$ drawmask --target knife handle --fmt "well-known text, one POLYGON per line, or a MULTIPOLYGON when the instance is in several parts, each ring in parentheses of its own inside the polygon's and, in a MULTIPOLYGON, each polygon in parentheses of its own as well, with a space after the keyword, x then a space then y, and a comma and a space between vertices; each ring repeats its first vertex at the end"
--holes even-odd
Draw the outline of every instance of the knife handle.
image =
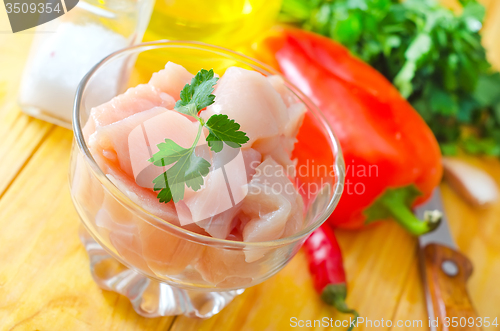
POLYGON ((448 247, 436 244, 429 244, 424 247, 423 253, 426 285, 432 302, 434 314, 434 319, 439 318, 437 330, 447 331, 448 330, 481 330, 476 319, 478 317, 470 298, 466 288, 466 283, 472 272, 472 264, 466 256, 448 247), (469 322, 473 320, 474 327, 469 326, 469 322), (458 325, 452 323, 454 320, 458 322, 458 325))

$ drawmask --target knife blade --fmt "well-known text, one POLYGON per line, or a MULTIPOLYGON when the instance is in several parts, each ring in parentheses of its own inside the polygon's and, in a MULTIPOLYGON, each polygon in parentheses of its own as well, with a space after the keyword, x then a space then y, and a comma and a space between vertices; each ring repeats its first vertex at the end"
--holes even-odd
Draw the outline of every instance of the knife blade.
POLYGON ((438 214, 442 217, 440 225, 433 231, 419 237, 419 253, 421 272, 424 284, 427 309, 430 320, 435 321, 429 325, 432 331, 446 331, 451 329, 458 330, 481 330, 476 323, 477 314, 473 306, 465 284, 472 273, 472 264, 468 258, 460 252, 451 235, 448 224, 448 220, 444 211, 440 189, 436 188, 428 201, 415 209, 416 216, 424 218, 430 213, 438 214), (474 323, 468 323, 472 318, 474 323))

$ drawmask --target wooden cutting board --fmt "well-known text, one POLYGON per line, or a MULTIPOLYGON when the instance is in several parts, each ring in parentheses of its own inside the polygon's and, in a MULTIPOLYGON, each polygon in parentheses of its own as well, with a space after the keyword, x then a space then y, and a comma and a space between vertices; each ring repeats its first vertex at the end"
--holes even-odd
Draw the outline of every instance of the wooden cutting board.
MULTIPOLYGON (((27 116, 20 112, 16 100, 18 86, 33 34, 29 31, 13 35, 9 33, 9 26, 5 12, 0 9, 0 330, 234 330, 291 330, 291 319, 304 320, 327 318, 340 319, 348 318, 322 303, 313 289, 305 258, 301 252, 279 274, 262 284, 249 289, 215 317, 204 321, 180 316, 151 319, 139 317, 124 297, 99 289, 92 280, 88 267, 88 258, 77 236, 79 220, 71 202, 68 186, 69 153, 72 139, 70 131, 27 116)), ((416 241, 395 224, 386 222, 357 232, 337 231, 344 254, 349 289, 348 304, 358 309, 362 317, 373 320, 427 320, 421 283, 417 272, 416 241)), ((481 317, 500 317, 500 216, 500 203, 484 210, 475 210, 465 203, 444 183, 442 189, 452 233, 460 248, 473 262, 475 270, 469 284, 469 291, 481 317)), ((489 4, 489 17, 484 31, 486 45, 490 47, 492 61, 500 68, 500 44, 491 31, 500 31, 500 4, 498 0, 484 1, 489 4)), ((468 160, 490 173, 500 186, 500 163, 497 159, 469 158, 468 160)), ((411 330, 427 328, 406 327, 411 330)), ((359 330, 372 328, 360 326, 359 330)))

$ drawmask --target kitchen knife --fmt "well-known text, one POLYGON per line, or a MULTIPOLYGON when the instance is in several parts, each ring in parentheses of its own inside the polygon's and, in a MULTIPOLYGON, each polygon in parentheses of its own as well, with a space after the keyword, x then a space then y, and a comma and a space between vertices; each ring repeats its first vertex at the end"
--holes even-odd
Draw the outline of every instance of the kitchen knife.
POLYGON ((472 272, 472 264, 468 258, 459 251, 450 233, 442 202, 440 189, 436 188, 428 202, 415 209, 417 217, 423 218, 431 216, 436 217, 442 216, 440 225, 433 231, 419 237, 419 250, 421 270, 424 283, 427 308, 430 320, 438 320, 437 327, 432 324, 429 328, 433 331, 462 330, 481 330, 476 321, 477 315, 466 288, 466 283, 472 272), (468 323, 473 320, 473 323, 468 323))

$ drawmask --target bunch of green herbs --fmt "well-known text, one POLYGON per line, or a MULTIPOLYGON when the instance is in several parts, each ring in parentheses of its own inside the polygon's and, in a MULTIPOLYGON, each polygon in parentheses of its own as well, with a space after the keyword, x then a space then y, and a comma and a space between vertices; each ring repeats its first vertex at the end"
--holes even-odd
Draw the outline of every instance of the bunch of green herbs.
POLYGON ((457 13, 433 0, 408 0, 401 2, 393 0, 284 0, 280 19, 286 22, 299 24, 304 28, 329 37, 343 44, 354 54, 374 67, 392 82, 422 116, 433 131, 439 142, 444 154, 456 154, 460 148, 471 154, 484 154, 500 156, 500 74, 491 68, 482 45, 480 32, 486 9, 476 0, 461 0, 462 10, 457 13))

